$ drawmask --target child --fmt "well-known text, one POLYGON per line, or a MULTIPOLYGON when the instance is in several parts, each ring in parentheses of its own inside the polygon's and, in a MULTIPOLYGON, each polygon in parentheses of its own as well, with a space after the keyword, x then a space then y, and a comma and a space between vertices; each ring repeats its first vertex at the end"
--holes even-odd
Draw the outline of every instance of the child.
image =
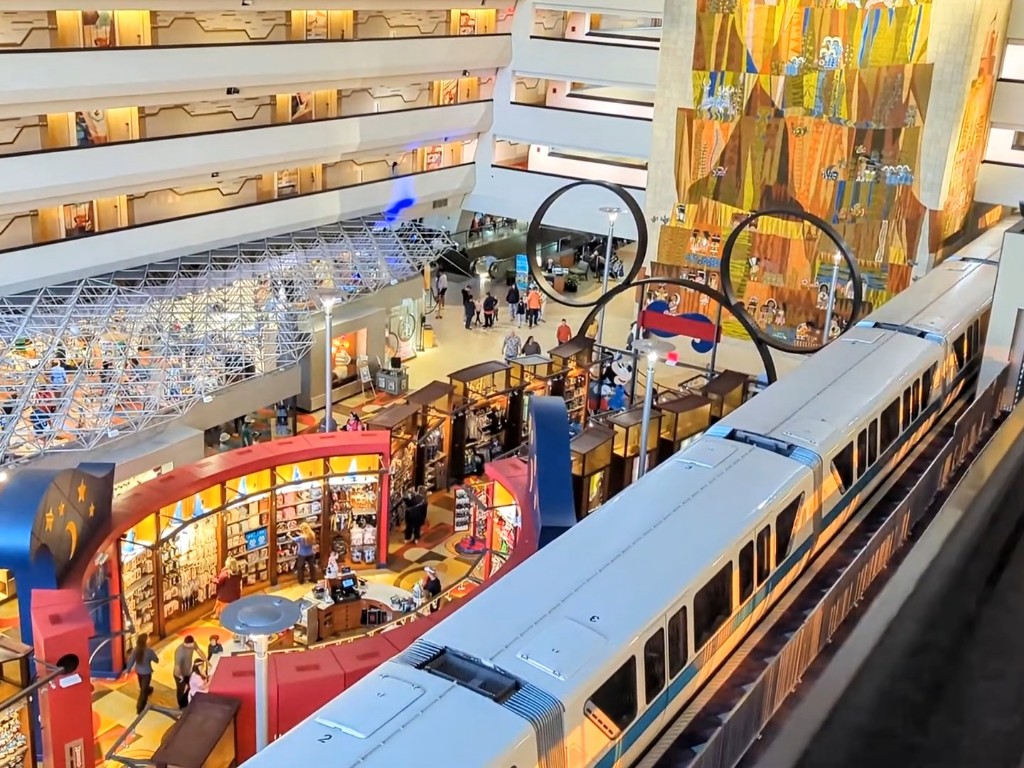
POLYGON ((212 660, 216 654, 223 654, 224 650, 220 640, 219 635, 216 634, 211 636, 208 647, 207 659, 212 660))
POLYGON ((338 560, 338 554, 335 552, 331 552, 325 570, 325 578, 332 579, 338 578, 340 571, 338 560))

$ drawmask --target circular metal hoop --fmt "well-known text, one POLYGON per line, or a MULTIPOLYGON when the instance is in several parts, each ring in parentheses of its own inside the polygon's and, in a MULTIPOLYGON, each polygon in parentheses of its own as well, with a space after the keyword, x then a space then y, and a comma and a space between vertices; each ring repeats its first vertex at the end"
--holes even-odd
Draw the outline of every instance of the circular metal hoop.
POLYGON ((738 311, 736 306, 730 302, 726 295, 710 286, 683 278, 666 278, 647 278, 629 283, 624 283, 600 297, 597 304, 586 317, 577 335, 583 334, 598 315, 601 307, 625 291, 649 285, 673 285, 694 290, 721 304, 724 309, 732 314, 748 334, 754 344, 763 365, 768 385, 777 381, 777 370, 771 355, 770 345, 757 333, 758 328, 746 314, 738 311))
POLYGON ((624 277, 622 285, 627 285, 635 279, 645 260, 648 244, 648 231, 642 209, 629 192, 618 184, 595 180, 582 180, 567 184, 548 196, 539 207, 531 220, 526 239, 527 260, 531 277, 543 293, 558 303, 567 306, 582 308, 594 307, 601 303, 602 298, 600 294, 592 300, 571 299, 556 291, 542 274, 536 259, 543 220, 550 207, 568 191, 581 186, 596 186, 610 191, 621 200, 632 217, 636 227, 637 235, 636 243, 637 253, 634 263, 630 270, 624 277))
POLYGON ((736 293, 731 274, 731 263, 734 249, 740 234, 758 219, 769 216, 794 218, 812 225, 827 236, 835 246, 850 270, 853 287, 853 305, 847 328, 852 327, 852 321, 860 316, 863 303, 863 288, 857 263, 849 247, 836 231, 824 220, 812 214, 794 209, 778 208, 755 212, 742 220, 729 235, 724 246, 720 266, 720 276, 722 291, 727 298, 727 305, 733 314, 744 326, 753 338, 774 349, 785 352, 805 355, 817 352, 829 343, 828 338, 829 328, 823 329, 824 343, 811 347, 798 346, 779 339, 765 332, 754 320, 736 293))

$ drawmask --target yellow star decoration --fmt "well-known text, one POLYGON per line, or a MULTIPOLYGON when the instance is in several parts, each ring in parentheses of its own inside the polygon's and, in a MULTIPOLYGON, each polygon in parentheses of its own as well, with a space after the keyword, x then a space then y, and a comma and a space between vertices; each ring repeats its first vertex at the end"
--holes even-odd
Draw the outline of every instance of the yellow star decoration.
POLYGON ((58 514, 62 517, 64 516, 65 512, 66 504, 62 501, 61 501, 58 506, 58 514))
POLYGON ((45 532, 52 532, 53 528, 54 516, 52 509, 49 509, 45 516, 45 532))
POLYGON ((86 499, 88 488, 83 479, 77 488, 78 500, 79 503, 84 503, 86 499))
POLYGON ((90 518, 94 516, 95 512, 95 505, 94 503, 90 503, 88 510, 88 515, 90 518))

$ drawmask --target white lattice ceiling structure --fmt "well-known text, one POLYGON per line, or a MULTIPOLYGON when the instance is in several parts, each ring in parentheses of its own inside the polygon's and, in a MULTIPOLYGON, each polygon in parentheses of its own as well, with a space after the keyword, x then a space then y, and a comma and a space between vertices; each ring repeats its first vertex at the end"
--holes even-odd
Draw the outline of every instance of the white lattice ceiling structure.
POLYGON ((179 416, 197 401, 233 384, 297 363, 310 346, 309 315, 319 311, 316 293, 329 288, 345 303, 416 275, 454 243, 445 235, 410 224, 384 225, 367 219, 319 227, 62 285, 29 294, 0 297, 0 466, 17 463, 51 450, 82 450, 179 416))

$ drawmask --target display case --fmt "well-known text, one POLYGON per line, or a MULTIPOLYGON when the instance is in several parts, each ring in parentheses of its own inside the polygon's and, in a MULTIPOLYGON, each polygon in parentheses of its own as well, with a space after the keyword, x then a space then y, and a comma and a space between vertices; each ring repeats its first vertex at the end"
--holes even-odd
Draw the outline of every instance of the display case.
MULTIPOLYGON (((142 543, 136 540, 137 531, 133 528, 132 540, 123 539, 117 543, 121 567, 121 592, 123 599, 123 609, 128 620, 124 623, 133 629, 133 634, 156 634, 157 630, 156 618, 157 614, 156 554, 152 543, 142 543)), ((126 660, 130 650, 130 644, 125 644, 126 660)), ((151 524, 155 518, 149 518, 151 524)))
POLYGON ((581 520, 596 509, 608 499, 608 491, 615 433, 611 427, 594 426, 585 430, 571 441, 570 445, 573 491, 577 520, 581 520))
POLYGON ((710 422, 713 423, 727 415, 740 406, 745 400, 748 383, 748 375, 741 373, 727 370, 713 377, 703 388, 700 393, 711 402, 710 415, 710 422))
POLYGON ((421 410, 418 405, 410 403, 392 405, 375 414, 365 422, 367 428, 388 431, 390 435, 391 460, 390 469, 389 507, 392 511, 398 506, 406 492, 416 487, 416 467, 418 440, 418 422, 421 410))
POLYGON ((581 336, 573 339, 552 349, 549 353, 553 362, 552 372, 558 385, 552 387, 549 394, 563 397, 566 402, 570 420, 581 425, 586 424, 588 396, 590 380, 590 368, 593 362, 593 339, 581 336))
POLYGON ((0 604, 16 597, 16 586, 14 572, 6 568, 0 568, 0 604))
POLYGON ((448 473, 449 459, 448 446, 450 423, 450 406, 453 387, 449 382, 434 381, 406 397, 407 404, 416 406, 419 410, 416 429, 417 443, 414 484, 418 486, 423 485, 430 491, 445 490, 448 486, 448 473))
POLYGON ((338 554, 339 565, 348 566, 354 569, 374 568, 386 559, 386 553, 379 548, 382 528, 380 489, 380 475, 381 469, 377 455, 331 458, 328 477, 330 550, 338 554))
POLYGON ((661 413, 656 409, 652 409, 645 450, 641 452, 641 438, 643 415, 643 407, 636 407, 611 416, 607 420, 607 424, 614 432, 612 456, 610 466, 608 497, 612 497, 632 483, 637 477, 638 463, 642 452, 648 470, 656 464, 656 454, 661 426, 661 413))
POLYGON ((709 427, 712 404, 708 398, 698 395, 684 395, 676 399, 659 402, 658 409, 662 415, 657 453, 657 460, 659 464, 667 460, 681 449, 687 441, 703 433, 709 427))
POLYGON ((504 362, 490 361, 451 374, 452 394, 452 410, 450 428, 451 461, 450 466, 450 479, 457 482, 482 472, 484 463, 519 444, 519 435, 514 436, 509 446, 508 421, 510 382, 510 365, 504 362))
POLYGON ((510 435, 518 435, 521 443, 528 438, 529 420, 529 402, 534 395, 547 395, 556 394, 560 396, 563 389, 564 374, 553 374, 553 359, 540 355, 531 355, 510 360, 510 384, 512 391, 510 395, 509 422, 508 428, 510 435))
POLYGON ((275 525, 273 581, 279 584, 296 576, 298 537, 302 523, 308 524, 314 532, 317 542, 322 544, 324 536, 324 464, 322 459, 274 468, 277 479, 274 491, 275 525))
MULTIPOLYGON (((0 710, 0 768, 27 768, 35 764, 33 758, 33 737, 28 696, 0 710)), ((0 634, 0 701, 6 701, 25 689, 31 683, 30 656, 33 648, 0 634)))
POLYGON ((207 605, 215 596, 215 580, 222 563, 219 544, 219 521, 217 516, 210 516, 182 527, 170 530, 161 541, 159 547, 160 593, 163 634, 169 634, 188 624, 201 612, 208 609, 207 605))

